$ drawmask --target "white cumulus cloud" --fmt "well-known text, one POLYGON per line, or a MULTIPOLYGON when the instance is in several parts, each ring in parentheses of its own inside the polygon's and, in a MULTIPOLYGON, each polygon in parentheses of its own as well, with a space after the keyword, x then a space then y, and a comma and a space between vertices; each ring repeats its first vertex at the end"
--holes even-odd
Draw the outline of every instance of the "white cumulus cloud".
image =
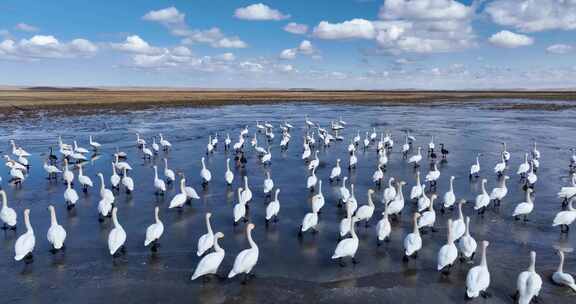
POLYGON ((536 32, 550 30, 572 30, 576 29, 576 1, 572 0, 496 0, 487 4, 485 11, 490 17, 492 21, 500 25, 513 27, 520 31, 527 32, 536 32))
POLYGON ((164 23, 167 24, 178 24, 183 23, 185 18, 185 14, 181 13, 174 6, 163 9, 150 11, 142 17, 144 20, 164 23))
POLYGON ((112 48, 117 50, 136 53, 145 54, 156 54, 162 51, 160 49, 152 46, 147 42, 137 35, 133 35, 126 37, 125 41, 121 43, 112 43, 111 46, 112 48))
POLYGON ((8 38, 0 43, 0 57, 11 59, 29 59, 52 58, 64 58, 87 57, 92 56, 98 51, 98 47, 93 43, 85 39, 77 39, 67 42, 60 42, 55 36, 49 35, 36 35, 28 39, 22 39, 17 42, 8 38))
POLYGON ((279 56, 280 59, 289 60, 293 59, 296 57, 297 53, 297 49, 291 48, 293 49, 286 49, 281 52, 279 56))
POLYGON ((489 38, 489 42, 496 46, 506 48, 514 48, 531 45, 534 41, 534 39, 526 35, 518 34, 505 30, 494 34, 489 38))
POLYGON ((286 25, 285 25, 283 29, 288 32, 293 34, 297 34, 301 35, 306 34, 308 30, 308 26, 305 24, 300 24, 293 22, 291 22, 286 25))
POLYGON ((279 10, 273 9, 266 5, 261 3, 257 3, 259 4, 254 4, 244 7, 239 8, 235 10, 234 16, 239 19, 246 20, 262 21, 263 20, 282 20, 290 18, 290 15, 286 15, 280 12, 279 10))
POLYGON ((575 50, 574 46, 563 44, 555 44, 546 48, 546 50, 548 53, 557 54, 567 54, 572 52, 575 50))
POLYGON ((371 39, 375 38, 376 34, 375 28, 371 21, 357 18, 339 23, 332 23, 325 21, 321 21, 313 30, 313 35, 318 38, 325 39, 330 39, 334 40, 339 39, 371 39))
POLYGON ((395 19, 430 20, 438 20, 442 21, 454 19, 467 19, 471 13, 471 8, 457 1, 451 0, 386 0, 380 9, 379 15, 381 19, 395 19))

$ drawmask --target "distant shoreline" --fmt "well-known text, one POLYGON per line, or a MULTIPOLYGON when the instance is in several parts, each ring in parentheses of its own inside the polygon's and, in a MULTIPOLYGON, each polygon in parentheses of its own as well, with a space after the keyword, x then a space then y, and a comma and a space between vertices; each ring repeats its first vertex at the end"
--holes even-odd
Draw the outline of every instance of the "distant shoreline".
POLYGON ((83 88, 63 88, 37 87, 26 89, 0 89, 0 111, 4 112, 10 109, 30 110, 56 108, 64 109, 77 108, 126 108, 176 106, 211 106, 241 104, 259 104, 293 102, 319 102, 359 104, 406 104, 425 105, 437 102, 463 102, 469 100, 496 99, 519 99, 576 101, 576 91, 558 91, 554 90, 544 91, 510 90, 470 91, 368 91, 358 91, 286 90, 202 90, 158 89, 154 90, 83 88))

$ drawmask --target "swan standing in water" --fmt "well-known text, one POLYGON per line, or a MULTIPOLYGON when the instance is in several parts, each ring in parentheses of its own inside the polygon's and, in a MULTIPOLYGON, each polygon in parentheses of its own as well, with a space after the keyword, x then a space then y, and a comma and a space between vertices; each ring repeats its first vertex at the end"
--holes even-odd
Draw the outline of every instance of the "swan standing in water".
POLYGON ((369 224, 369 222, 373 215, 374 214, 375 206, 372 199, 372 195, 374 194, 374 190, 370 189, 368 189, 367 195, 368 199, 368 203, 367 204, 362 206, 357 209, 355 217, 356 222, 366 221, 365 222, 365 223, 366 228, 369 224))
POLYGON ((339 189, 340 202, 345 203, 348 199, 350 197, 350 193, 348 189, 346 187, 346 182, 348 178, 349 177, 344 177, 342 183, 341 187, 339 189))
POLYGON ((375 172, 373 173, 372 180, 376 185, 380 186, 384 177, 384 173, 381 168, 380 165, 377 165, 377 168, 375 172))
POLYGON ((485 187, 487 182, 487 180, 486 179, 482 179, 482 183, 481 188, 482 192, 478 195, 476 196, 474 210, 479 210, 479 214, 483 214, 490 203, 490 197, 487 192, 485 187))
POLYGON ((214 245, 214 234, 211 226, 210 219, 212 215, 209 211, 208 213, 206 213, 205 217, 207 232, 198 239, 197 252, 197 256, 201 256, 214 245))
POLYGON ((238 191, 238 203, 234 205, 233 209, 234 225, 236 225, 239 220, 243 218, 245 223, 246 221, 247 223, 246 208, 246 202, 244 201, 242 193, 243 193, 243 189, 242 188, 238 188, 237 193, 238 191))
POLYGON ((430 204, 430 200, 427 196, 425 190, 425 184, 423 184, 421 185, 422 189, 422 195, 418 198, 417 203, 417 211, 420 212, 421 212, 428 208, 430 204))
POLYGON ((495 173, 499 176, 503 174, 503 173, 506 169, 506 158, 505 160, 503 153, 501 157, 501 162, 497 163, 494 168, 494 173, 495 173))
POLYGON ((14 260, 19 261, 26 258, 28 263, 32 262, 33 258, 32 252, 33 252, 35 245, 35 238, 34 231, 31 225, 30 220, 29 213, 30 215, 30 210, 25 208, 24 213, 24 220, 26 228, 26 232, 20 236, 19 236, 14 245, 15 251, 15 255, 14 260))
POLYGON ((413 217, 413 232, 408 234, 404 239, 403 243, 404 249, 404 258, 403 256, 404 261, 408 261, 409 257, 414 256, 412 257, 417 258, 418 252, 422 247, 422 240, 418 226, 418 219, 420 218, 420 214, 416 212, 413 217))
POLYGON ((434 162, 433 167, 433 169, 429 171, 425 178, 425 181, 428 182, 430 187, 436 187, 438 179, 440 178, 440 171, 437 166, 437 164, 438 163, 434 162))
POLYGON ((280 203, 278 198, 280 191, 281 190, 277 188, 275 192, 275 197, 273 201, 272 201, 267 205, 265 213, 266 213, 265 218, 267 224, 273 217, 275 222, 279 221, 278 220, 278 216, 280 209, 280 203))
POLYGON ((4 190, 0 190, 0 195, 2 198, 2 206, 0 210, 0 220, 2 220, 3 224, 2 229, 4 230, 8 229, 12 230, 16 230, 17 218, 17 214, 14 209, 8 206, 6 194, 4 190))
POLYGON ((315 167, 312 171, 311 175, 307 178, 307 182, 306 185, 307 189, 310 189, 310 191, 313 191, 315 186, 316 186, 318 179, 316 175, 315 174, 316 169, 315 167))
POLYGON ((274 186, 274 183, 270 175, 270 173, 268 170, 266 173, 266 178, 264 179, 263 186, 263 191, 265 195, 269 196, 272 193, 269 193, 273 190, 274 186))
POLYGON ((93 138, 91 134, 89 137, 89 143, 90 145, 93 149, 95 151, 99 150, 101 148, 101 144, 93 140, 93 138))
POLYGON ((408 161, 409 164, 413 164, 415 168, 420 166, 419 165, 420 161, 422 160, 421 147, 418 147, 417 150, 417 154, 414 155, 409 158, 408 161))
POLYGON ((469 177, 470 179, 473 177, 477 177, 479 176, 480 168, 479 158, 480 154, 477 154, 476 159, 476 163, 471 166, 470 171, 469 177))
POLYGON ((396 195, 396 190, 394 186, 394 181, 395 181, 394 177, 391 177, 388 182, 388 187, 384 189, 384 191, 382 197, 381 203, 386 205, 393 200, 396 195))
POLYGON ((351 189, 350 193, 351 193, 349 198, 348 199, 345 203, 346 210, 350 212, 352 215, 355 212, 358 206, 357 201, 355 197, 354 184, 351 184, 351 189))
POLYGON ((507 194, 508 193, 508 189, 506 183, 506 182, 509 178, 509 176, 503 176, 502 179, 497 187, 493 188, 493 189, 490 194, 490 200, 494 202, 495 206, 499 206, 504 198, 507 194))
POLYGON ((388 213, 391 215, 397 216, 398 217, 401 213, 404 207, 405 202, 402 190, 402 188, 405 184, 405 182, 404 181, 400 181, 397 185, 396 195, 394 199, 388 204, 388 213))
POLYGON ((68 161, 67 159, 64 159, 64 170, 62 176, 65 183, 69 182, 73 184, 74 176, 73 172, 69 170, 69 166, 68 161))
POLYGON ((159 207, 157 206, 154 208, 155 222, 146 228, 146 237, 144 243, 145 248, 151 244, 153 245, 150 248, 152 252, 156 252, 159 246, 159 240, 162 235, 164 231, 164 226, 162 222, 159 217, 159 207))
POLYGON ((124 244, 126 240, 126 233, 125 231, 119 222, 117 216, 117 209, 115 206, 112 210, 112 219, 114 227, 110 232, 108 238, 108 246, 110 254, 115 257, 118 255, 118 250, 124 253, 124 244))
POLYGON ((354 151, 352 151, 352 152, 349 159, 349 166, 348 166, 350 170, 352 169, 356 169, 356 166, 358 162, 357 156, 356 156, 354 151))
POLYGON ((452 176, 450 178, 449 186, 449 190, 444 194, 443 198, 442 213, 445 209, 449 208, 452 209, 456 199, 454 191, 453 182, 455 178, 456 177, 452 176))
POLYGON ((313 208, 312 207, 312 212, 307 213, 304 217, 300 226, 300 228, 298 232, 298 236, 302 236, 302 234, 310 229, 312 229, 314 233, 318 232, 317 228, 318 220, 318 212, 313 208))
POLYGON ((462 206, 467 202, 463 199, 461 199, 458 204, 458 219, 454 220, 452 224, 453 224, 453 228, 452 230, 454 238, 454 240, 458 240, 459 239, 464 235, 466 227, 465 226, 464 216, 462 210, 462 206))
POLYGON ((205 162, 205 158, 203 157, 201 158, 202 168, 200 174, 203 182, 202 182, 204 186, 208 184, 210 182, 211 178, 211 173, 206 167, 205 162))
POLYGON ((524 163, 523 161, 522 165, 521 163, 517 171, 517 175, 520 175, 521 178, 524 178, 528 172, 530 168, 530 165, 528 161, 528 153, 525 153, 524 163))
POLYGON ((186 180, 187 179, 183 178, 180 181, 180 192, 173 197, 169 204, 169 209, 176 208, 182 208, 188 199, 188 196, 185 187, 186 180))
POLYGON ((573 200, 570 200, 568 204, 568 209, 567 210, 558 212, 555 217, 552 225, 553 227, 558 226, 562 227, 561 228, 561 232, 566 234, 569 230, 570 226, 576 219, 576 209, 573 208, 573 200))
POLYGON ((436 214, 434 208, 434 202, 437 197, 435 194, 432 194, 429 201, 428 210, 422 213, 418 221, 418 225, 419 229, 424 229, 422 228, 430 227, 431 231, 436 231, 434 227, 435 222, 436 218, 436 214))
POLYGON ((318 193, 313 196, 312 199, 312 210, 316 213, 320 213, 325 203, 325 199, 323 194, 322 191, 322 180, 318 180, 318 193))
POLYGON ((133 179, 129 176, 128 177, 128 172, 125 167, 124 169, 123 176, 122 175, 121 182, 124 187, 125 187, 126 191, 126 193, 132 193, 134 190, 134 183, 133 179))
POLYGON ((230 169, 230 164, 229 166, 230 160, 230 158, 227 158, 226 163, 226 169, 225 176, 225 180, 228 186, 232 185, 232 183, 234 179, 234 175, 233 173, 230 169))
POLYGON ((164 195, 164 194, 166 191, 166 186, 165 182, 161 179, 159 179, 158 174, 157 166, 155 165, 153 166, 154 172, 154 186, 156 190, 155 194, 157 195, 159 194, 164 195))
POLYGON ((474 258, 477 247, 477 243, 474 238, 470 234, 470 217, 466 217, 466 227, 465 234, 460 238, 458 242, 458 246, 462 255, 461 258, 461 262, 468 258, 471 262, 474 258))
POLYGON ((560 250, 558 250, 558 254, 560 257, 560 262, 558 266, 557 271, 554 272, 552 276, 552 281, 556 284, 563 286, 566 286, 570 288, 575 292, 576 292, 576 284, 574 279, 569 273, 565 273, 563 270, 564 263, 565 257, 564 251, 560 250))
POLYGON ((458 251, 456 246, 454 242, 452 231, 452 220, 448 218, 447 231, 447 243, 442 246, 438 253, 437 266, 437 270, 445 273, 449 273, 450 269, 453 265, 458 256, 458 251))
POLYGON ((117 174, 115 165, 116 164, 112 163, 112 174, 110 177, 110 182, 113 189, 119 189, 119 185, 121 180, 120 176, 117 174))
POLYGON ((213 243, 214 252, 208 254, 201 259, 196 268, 190 280, 194 280, 202 276, 211 274, 213 275, 217 274, 219 266, 220 266, 225 256, 225 250, 219 246, 218 240, 224 237, 224 235, 221 231, 214 234, 214 245, 213 243))
POLYGON ((80 165, 79 168, 78 176, 78 180, 82 187, 84 192, 87 192, 88 188, 89 187, 93 187, 93 183, 91 179, 87 176, 83 174, 83 166, 80 165))
POLYGON ((48 208, 50 212, 51 224, 49 229, 47 233, 47 237, 48 241, 52 244, 52 248, 51 252, 54 253, 59 250, 64 248, 64 244, 67 234, 65 230, 62 226, 58 224, 55 209, 52 205, 49 205, 48 208))
POLYGON ((252 192, 249 187, 248 182, 248 176, 244 176, 244 188, 242 192, 242 199, 246 205, 247 204, 252 200, 252 192))
POLYGON ((535 271, 536 255, 536 251, 531 251, 530 255, 531 259, 530 265, 528 270, 520 273, 517 279, 517 289, 516 293, 514 297, 518 302, 520 304, 529 304, 533 299, 537 299, 539 295, 540 291, 542 287, 542 280, 539 274, 535 271))
POLYGON ((163 150, 168 151, 172 146, 172 145, 169 141, 165 139, 161 133, 159 134, 160 142, 161 147, 162 145, 163 150))
POLYGON ((334 168, 332 168, 330 176, 330 181, 336 180, 340 179, 341 173, 340 160, 339 157, 336 161, 336 164, 334 168))
POLYGON ((168 184, 170 184, 176 180, 176 177, 174 171, 171 169, 169 169, 168 164, 167 158, 164 158, 164 175, 168 184))
POLYGON ((490 273, 488 267, 486 255, 486 251, 489 244, 488 240, 482 242, 481 256, 482 256, 480 265, 475 266, 468 271, 466 279, 466 298, 476 298, 481 295, 485 298, 490 297, 490 294, 486 292, 490 285, 490 273))
POLYGON ((532 212, 534 208, 534 204, 531 197, 532 189, 528 188, 526 191, 525 202, 520 203, 516 206, 512 215, 515 219, 516 220, 518 220, 520 216, 523 216, 525 222, 526 220, 527 222, 527 216, 532 212))
POLYGON ((411 200, 415 200, 419 198, 423 194, 423 190, 420 179, 420 173, 418 170, 416 173, 416 183, 412 188, 410 194, 410 198, 411 200))
POLYGON ((246 233, 250 248, 244 250, 239 253, 236 257, 234 262, 233 269, 228 273, 228 278, 232 278, 237 275, 244 273, 245 275, 244 279, 244 283, 248 280, 248 276, 249 276, 254 266, 257 264, 259 256, 259 249, 257 245, 252 238, 251 233, 255 226, 252 222, 246 226, 246 233))
POLYGON ((67 188, 64 193, 64 199, 68 209, 72 209, 75 205, 79 198, 79 197, 75 189, 72 188, 69 180, 67 183, 67 188))
POLYGON ((309 162, 308 166, 308 170, 312 170, 318 167, 320 163, 319 156, 318 158, 319 150, 316 150, 315 153, 315 158, 309 162))
POLYGON ((43 168, 48 174, 48 178, 46 179, 53 179, 51 178, 57 179, 57 174, 62 172, 60 169, 53 165, 49 164, 45 161, 43 167, 43 168))
POLYGON ((390 241, 391 225, 388 216, 387 207, 385 204, 384 210, 382 213, 382 219, 378 222, 376 226, 377 238, 377 245, 380 246, 381 242, 384 241, 390 241))
POLYGON ((339 241, 331 258, 332 259, 338 259, 341 266, 345 266, 342 259, 349 256, 352 260, 353 265, 357 263, 355 256, 359 245, 359 240, 356 233, 355 228, 355 223, 356 221, 352 218, 350 221, 349 226, 351 237, 349 238, 343 239, 339 241))

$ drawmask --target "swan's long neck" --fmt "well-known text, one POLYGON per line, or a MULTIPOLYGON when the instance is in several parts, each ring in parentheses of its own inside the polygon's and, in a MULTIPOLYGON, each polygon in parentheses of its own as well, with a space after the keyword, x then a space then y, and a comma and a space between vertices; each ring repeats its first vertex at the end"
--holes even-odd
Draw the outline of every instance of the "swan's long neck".
POLYGON ((528 163, 528 153, 525 153, 525 163, 528 163))
POLYGON ((482 185, 482 190, 483 194, 487 195, 487 192, 485 186, 486 184, 486 180, 483 180, 482 185))
POLYGON ((480 166, 479 159, 478 155, 476 158, 476 165, 479 166, 480 166))
POLYGON ((166 157, 164 160, 165 168, 168 169, 168 165, 166 157))
POLYGON ((421 234, 419 232, 417 220, 418 220, 418 216, 415 215, 414 217, 413 224, 413 233, 417 235, 421 234))
POLYGON ((227 159, 226 165, 227 171, 230 171, 230 166, 229 165, 230 159, 227 159))
POLYGON ((254 241, 252 237, 252 228, 248 227, 250 228, 247 228, 247 235, 248 241, 252 249, 258 249, 258 247, 256 243, 254 241))
POLYGON ((275 193, 275 201, 278 201, 278 197, 280 192, 280 189, 277 189, 275 193))
POLYGON ((402 200, 404 200, 404 198, 402 188, 403 186, 401 182, 398 186, 398 188, 397 193, 399 194, 399 198, 402 200))
POLYGON ((467 219, 466 217, 465 233, 466 236, 470 236, 470 227, 469 229, 470 223, 470 218, 468 217, 467 219))
POLYGON ((454 192, 453 184, 453 180, 455 179, 451 178, 450 181, 449 192, 454 192))
POLYGON ((459 218, 460 220, 464 220, 464 217, 462 209, 462 203, 460 203, 458 204, 459 218))
POLYGON ((357 239, 357 235, 355 229, 355 225, 354 220, 351 216, 350 221, 350 226, 351 224, 350 229, 351 235, 353 239, 357 239))
POLYGON ((448 235, 447 236, 447 244, 449 244, 449 245, 454 243, 452 228, 452 220, 449 219, 448 221, 447 230, 448 235))
POLYGON ((345 188, 346 188, 346 185, 347 177, 345 177, 344 176, 343 181, 342 187, 345 188))
POLYGON ((157 167, 154 167, 154 171, 155 179, 158 179, 158 176, 157 167))
POLYGON ((531 252, 531 260, 530 265, 528 269, 529 271, 534 273, 535 271, 536 258, 536 254, 533 250, 533 252, 531 252))
POLYGON ((51 225, 51 226, 55 226, 58 225, 58 224, 55 211, 53 207, 51 208, 50 209, 51 225))
POLYGON ((321 180, 319 181, 318 194, 322 194, 322 181, 321 180))
POLYGON ((98 175, 100 180, 102 190, 104 187, 105 189, 104 178, 102 174, 101 174, 98 175))
POLYGON ((185 180, 183 177, 180 182, 180 187, 181 193, 185 193, 185 180))
POLYGON ((5 192, 3 191, 1 191, 0 194, 2 197, 2 209, 7 208, 7 197, 5 192))
POLYGON ((526 202, 530 204, 533 204, 533 202, 529 191, 526 191, 526 202))
POLYGON ((206 169, 205 162, 204 158, 203 157, 201 161, 202 163, 202 168, 205 169, 206 169))
POLYGON ((419 185, 421 184, 420 179, 420 173, 418 170, 416 177, 416 184, 419 185))
POLYGON ((372 199, 372 191, 368 191, 368 204, 369 206, 374 208, 374 203, 372 199))
POLYGON ((481 266, 486 267, 488 266, 487 263, 486 253, 487 249, 487 245, 484 244, 482 248, 482 255, 481 262, 481 266))
POLYGON ((565 256, 564 258, 564 252, 560 251, 558 253, 560 257, 560 262, 557 270, 559 273, 563 273, 563 268, 565 256))
POLYGON ((31 225, 29 215, 29 211, 25 211, 25 216, 24 221, 25 219, 25 225, 28 233, 32 232, 33 234, 33 229, 31 225))
POLYGON ((209 234, 213 234, 213 233, 210 221, 210 217, 208 214, 206 217, 206 224, 207 230, 209 234))
POLYGON ((155 219, 156 223, 161 223, 161 221, 159 217, 159 208, 157 208, 159 207, 155 208, 155 219))
POLYGON ((79 171, 78 175, 81 176, 83 176, 83 171, 82 166, 77 166, 79 167, 79 171))
POLYGON ((118 222, 117 215, 117 210, 115 207, 113 210, 112 217, 113 223, 115 227, 116 228, 121 227, 120 223, 118 222))
POLYGON ((248 180, 246 176, 244 179, 245 189, 248 190, 248 180))
POLYGON ((433 212, 434 210, 433 205, 436 198, 436 196, 434 195, 430 197, 430 200, 429 211, 433 212))

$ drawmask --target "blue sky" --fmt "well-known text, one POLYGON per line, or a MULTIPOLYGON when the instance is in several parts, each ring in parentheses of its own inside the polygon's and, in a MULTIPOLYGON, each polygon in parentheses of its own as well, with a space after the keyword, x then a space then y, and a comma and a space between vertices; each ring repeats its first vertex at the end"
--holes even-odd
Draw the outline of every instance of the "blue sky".
POLYGON ((420 0, 256 1, 204 0, 168 1, 157 0, 111 1, 62 0, 55 2, 35 0, 3 0, 0 8, 0 85, 109 86, 143 86, 209 88, 308 88, 331 89, 388 89, 571 88, 576 87, 576 38, 576 1, 556 0, 420 0))

